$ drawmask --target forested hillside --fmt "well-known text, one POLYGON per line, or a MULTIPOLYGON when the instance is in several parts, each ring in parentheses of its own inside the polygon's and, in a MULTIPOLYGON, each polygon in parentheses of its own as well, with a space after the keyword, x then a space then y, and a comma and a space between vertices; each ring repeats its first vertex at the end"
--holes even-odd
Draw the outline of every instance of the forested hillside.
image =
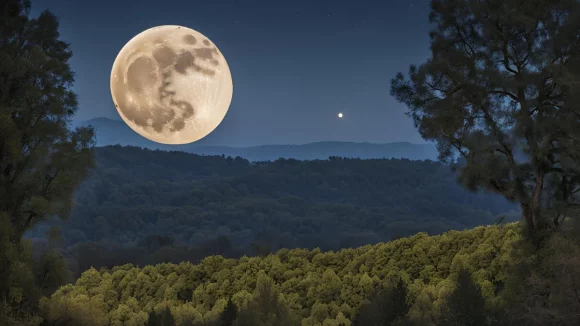
MULTIPOLYGON (((76 193, 76 204, 69 220, 60 223, 69 255, 75 260, 81 260, 79 269, 131 262, 137 264, 194 260, 210 254, 222 254, 233 257, 243 254, 265 254, 283 247, 321 248, 325 250, 359 246, 421 232, 436 234, 452 229, 462 229, 494 223, 496 215, 515 208, 504 199, 495 195, 469 193, 457 185, 448 167, 435 162, 388 159, 366 160, 333 158, 317 161, 280 160, 273 162, 252 163, 240 158, 201 156, 179 152, 154 151, 132 147, 117 147, 95 148, 96 168, 76 193), (163 254, 154 254, 160 247, 165 247, 163 254)), ((47 223, 29 234, 30 237, 43 237, 48 227, 47 223)))
POLYGON ((72 87, 75 75, 68 62, 72 55, 69 44, 60 39, 59 18, 47 10, 32 18, 30 0, 0 1, 0 257, 0 325, 57 326, 97 325, 118 326, 384 326, 580 326, 580 112, 578 108, 580 89, 580 0, 488 1, 430 0, 430 58, 391 79, 391 95, 406 108, 421 137, 435 143, 442 162, 376 159, 368 160, 336 158, 314 161, 281 160, 251 163, 245 159, 148 150, 132 147, 97 148, 93 127, 70 125, 79 104, 72 87), (489 225, 504 213, 522 218, 519 223, 489 225), (492 192, 501 196, 469 192, 464 189, 492 192))
MULTIPOLYGON (((255 257, 236 260, 215 256, 206 258, 200 263, 163 264, 141 268, 128 265, 98 271, 93 269, 84 272, 74 285, 65 285, 42 304, 47 316, 53 321, 67 321, 73 324, 94 325, 143 325, 156 316, 150 312, 162 313, 167 306, 171 312, 169 318, 177 325, 223 325, 211 323, 228 314, 228 299, 236 308, 234 312, 239 311, 237 325, 275 325, 277 320, 282 325, 351 325, 351 321, 356 319, 359 325, 376 325, 377 319, 369 310, 381 304, 379 298, 372 299, 373 289, 400 290, 386 296, 396 300, 391 314, 416 325, 430 325, 448 314, 446 304, 457 286, 456 281, 465 270, 481 290, 481 296, 489 310, 471 312, 475 318, 496 318, 491 312, 501 308, 503 300, 497 293, 506 286, 514 246, 520 239, 516 223, 500 227, 480 227, 463 232, 453 231, 437 236, 428 236, 423 233, 394 241, 334 252, 300 249, 283 249, 264 258, 255 257), (278 317, 270 323, 247 323, 268 311, 277 311, 278 317), (397 306, 403 307, 396 313, 397 306)), ((478 300, 480 294, 476 291, 473 296, 463 294, 462 300, 478 300)), ((382 314, 390 314, 383 306, 382 314)))

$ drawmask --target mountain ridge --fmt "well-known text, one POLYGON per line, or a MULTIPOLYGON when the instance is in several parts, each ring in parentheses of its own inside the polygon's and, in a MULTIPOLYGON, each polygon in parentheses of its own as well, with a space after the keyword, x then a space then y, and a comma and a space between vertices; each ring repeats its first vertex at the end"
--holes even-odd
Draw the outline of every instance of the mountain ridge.
POLYGON ((213 155, 238 156, 253 161, 273 161, 280 158, 304 160, 327 159, 332 156, 367 159, 392 158, 404 158, 414 160, 437 160, 437 149, 431 144, 416 144, 408 142, 376 143, 364 142, 320 141, 303 144, 270 144, 240 147, 210 144, 206 138, 192 144, 178 145, 166 145, 147 140, 129 128, 123 121, 100 117, 76 123, 77 126, 86 126, 90 125, 94 127, 97 135, 97 146, 101 147, 111 145, 134 146, 151 149, 170 150, 175 150, 204 155, 213 155))

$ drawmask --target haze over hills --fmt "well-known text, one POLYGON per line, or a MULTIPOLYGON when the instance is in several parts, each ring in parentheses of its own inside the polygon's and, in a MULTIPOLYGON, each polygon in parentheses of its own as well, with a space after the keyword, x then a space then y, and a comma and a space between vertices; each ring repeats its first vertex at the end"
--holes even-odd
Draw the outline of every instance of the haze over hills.
POLYGON ((97 146, 119 145, 128 146, 136 146, 150 149, 175 150, 204 155, 222 155, 235 157, 239 156, 252 161, 273 161, 279 158, 291 158, 301 160, 327 159, 332 156, 367 159, 390 158, 405 158, 413 160, 437 160, 437 151, 434 145, 428 144, 414 144, 407 142, 401 142, 380 144, 328 141, 297 145, 266 145, 247 147, 235 147, 212 145, 210 140, 205 138, 195 143, 184 145, 165 145, 150 141, 142 137, 129 128, 123 121, 104 118, 97 118, 81 122, 77 125, 92 125, 95 129, 97 136, 97 146))

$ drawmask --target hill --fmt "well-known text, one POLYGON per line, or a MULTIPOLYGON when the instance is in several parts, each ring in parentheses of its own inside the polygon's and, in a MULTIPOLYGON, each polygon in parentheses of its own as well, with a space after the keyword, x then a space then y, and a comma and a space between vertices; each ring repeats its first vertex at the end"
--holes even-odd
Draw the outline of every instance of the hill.
MULTIPOLYGON (((200 263, 164 264, 139 268, 129 265, 119 266, 112 269, 88 270, 73 284, 62 287, 41 305, 53 321, 66 320, 73 323, 97 325, 121 324, 144 325, 150 312, 168 307, 177 325, 199 325, 218 318, 227 305, 229 298, 238 309, 251 304, 256 287, 261 289, 254 297, 266 288, 281 294, 281 305, 288 308, 304 326, 325 325, 349 325, 365 299, 376 288, 387 287, 402 278, 407 288, 408 316, 417 325, 430 325, 442 311, 444 301, 453 290, 458 271, 466 269, 481 290, 484 298, 491 307, 501 302, 497 294, 505 285, 511 252, 520 237, 515 223, 501 227, 480 227, 463 232, 451 231, 439 236, 429 236, 423 233, 394 241, 334 252, 322 252, 318 250, 284 249, 266 257, 244 257, 237 260, 214 256, 206 258, 200 263)), ((272 305, 271 301, 263 301, 263 305, 272 305)))
POLYGON ((96 168, 75 194, 76 203, 68 220, 41 225, 27 234, 32 238, 43 238, 51 225, 60 225, 73 270, 82 271, 91 266, 111 266, 130 262, 141 265, 164 262, 197 261, 205 256, 219 254, 236 258, 244 254, 262 255, 283 247, 290 248, 300 247, 333 250, 375 243, 421 232, 437 234, 453 229, 459 230, 495 223, 497 215, 516 208, 500 196, 470 193, 457 185, 448 167, 435 162, 392 159, 363 160, 334 158, 314 161, 280 160, 273 162, 252 163, 241 158, 198 155, 180 152, 154 151, 132 147, 117 147, 95 148, 96 168))
POLYGON ((340 142, 321 142, 299 145, 267 145, 241 148, 222 146, 213 146, 208 144, 208 139, 203 139, 195 143, 177 146, 173 145, 169 146, 150 141, 142 137, 133 131, 123 121, 104 118, 98 118, 81 122, 77 125, 92 125, 95 129, 97 136, 97 146, 117 145, 141 147, 151 149, 175 150, 205 155, 224 155, 234 157, 238 156, 253 161, 272 161, 282 158, 290 158, 302 160, 326 159, 331 156, 367 159, 378 158, 405 158, 414 160, 437 159, 437 150, 432 144, 413 144, 406 142, 391 143, 383 144, 340 142))

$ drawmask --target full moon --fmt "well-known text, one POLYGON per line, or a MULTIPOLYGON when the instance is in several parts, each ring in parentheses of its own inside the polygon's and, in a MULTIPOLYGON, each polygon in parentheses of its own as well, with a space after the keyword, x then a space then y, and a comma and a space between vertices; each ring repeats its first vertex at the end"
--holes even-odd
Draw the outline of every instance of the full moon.
POLYGON ((343 113, 338 113, 338 118, 343 118, 343 113))
POLYGON ((123 121, 132 129, 143 137, 159 143, 176 145, 194 142, 203 138, 212 132, 223 120, 231 103, 233 92, 233 83, 229 67, 222 53, 206 36, 194 30, 181 26, 168 25, 150 28, 132 38, 120 51, 113 64, 110 80, 111 95, 116 108, 123 121))

